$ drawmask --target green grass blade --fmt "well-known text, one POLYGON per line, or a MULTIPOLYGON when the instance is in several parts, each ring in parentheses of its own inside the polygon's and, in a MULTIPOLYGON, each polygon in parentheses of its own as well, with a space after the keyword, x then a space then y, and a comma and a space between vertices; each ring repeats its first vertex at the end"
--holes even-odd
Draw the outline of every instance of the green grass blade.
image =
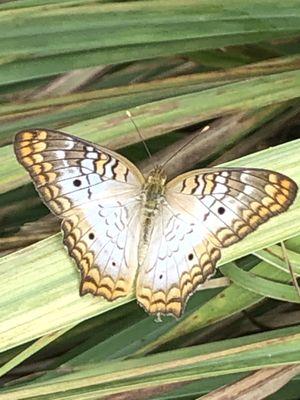
POLYGON ((273 0, 266 2, 255 1, 250 4, 242 0, 225 0, 220 8, 217 0, 200 2, 193 0, 184 3, 167 0, 154 1, 98 3, 88 4, 75 1, 71 8, 68 3, 53 3, 47 6, 33 7, 22 7, 17 3, 16 9, 4 7, 0 12, 0 35, 3 39, 0 45, 0 85, 54 75, 74 69, 95 66, 101 64, 117 63, 183 53, 205 49, 210 49, 287 37, 300 34, 300 12, 297 0, 287 0, 283 3, 273 0))
POLYGON ((44 336, 36 341, 35 342, 9 361, 4 366, 0 367, 0 377, 4 376, 7 373, 32 355, 48 345, 50 343, 54 341, 59 337, 67 332, 72 326, 55 332, 48 335, 44 336))
MULTIPOLYGON (((289 268, 283 256, 282 250, 280 245, 276 245, 278 246, 273 246, 267 249, 258 250, 252 253, 262 260, 266 261, 266 262, 279 268, 289 273, 289 268)), ((300 275, 300 254, 295 251, 287 250, 288 258, 293 270, 296 275, 300 275)), ((300 252, 300 247, 299 250, 300 252)))
POLYGON ((30 383, 23 387, 2 390, 1 396, 3 400, 13 399, 28 399, 36 397, 40 399, 47 399, 53 396, 57 399, 78 394, 89 388, 97 392, 98 397, 139 388, 151 387, 173 382, 184 382, 202 378, 253 370, 264 367, 298 363, 300 355, 300 338, 299 327, 284 329, 262 334, 252 335, 247 337, 222 341, 158 354, 133 360, 115 361, 99 364, 90 365, 86 368, 79 368, 66 374, 53 373, 53 377, 38 383, 30 383))
MULTIPOLYGON (((229 263, 225 266, 221 267, 222 273, 230 279, 233 283, 246 289, 252 291, 261 295, 283 301, 287 301, 291 302, 300 303, 300 298, 295 288, 294 287, 283 284, 259 277, 250 272, 246 272, 239 268, 233 263, 229 263)), ((272 274, 269 275, 272 277, 272 274)))
MULTIPOLYGON (((140 106, 131 110, 134 119, 146 138, 156 136, 172 130, 181 128, 191 124, 221 115, 252 108, 258 108, 299 97, 300 77, 300 70, 295 70, 278 74, 250 79, 199 92, 163 100, 140 106)), ((67 128, 68 132, 111 147, 126 145, 130 143, 137 142, 139 138, 124 110, 102 117, 96 118, 79 123, 67 128)), ((17 187, 29 181, 29 176, 17 162, 14 156, 11 145, 0 148, 0 158, 2 166, 0 173, 0 193, 4 193, 17 187)))
POLYGON ((6 144, 12 141, 16 132, 27 127, 42 126, 57 128, 85 120, 159 100, 190 93, 197 92, 246 78, 262 76, 297 69, 300 64, 300 55, 290 57, 280 57, 242 67, 225 70, 194 74, 161 80, 114 87, 71 94, 54 98, 31 101, 27 98, 20 103, 10 103, 2 105, 0 111, 0 143, 6 144))

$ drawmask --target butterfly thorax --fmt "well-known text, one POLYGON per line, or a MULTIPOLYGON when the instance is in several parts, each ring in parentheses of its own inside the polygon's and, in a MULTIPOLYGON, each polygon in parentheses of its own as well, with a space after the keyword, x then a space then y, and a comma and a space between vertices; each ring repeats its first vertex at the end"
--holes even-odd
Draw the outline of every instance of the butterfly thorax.
POLYGON ((148 248, 151 236, 155 222, 156 215, 159 211, 162 204, 165 200, 164 196, 167 177, 165 172, 162 168, 157 166, 151 171, 146 180, 143 186, 141 198, 142 205, 141 206, 141 214, 142 228, 139 243, 139 265, 142 265, 144 259, 148 248))

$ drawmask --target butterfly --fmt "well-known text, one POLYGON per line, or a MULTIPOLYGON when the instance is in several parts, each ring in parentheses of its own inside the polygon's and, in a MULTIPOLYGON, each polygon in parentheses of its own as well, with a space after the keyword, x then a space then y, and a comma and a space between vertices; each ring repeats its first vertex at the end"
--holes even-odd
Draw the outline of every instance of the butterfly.
POLYGON ((214 274, 222 249, 239 241, 269 219, 287 210, 294 201, 298 189, 296 183, 288 177, 273 171, 251 168, 215 168, 194 170, 178 176, 169 182, 162 167, 156 166, 146 177, 126 158, 106 148, 65 133, 46 129, 34 129, 19 132, 16 136, 14 146, 16 157, 29 173, 42 200, 51 211, 62 220, 61 225, 64 243, 81 272, 80 295, 91 293, 111 301, 126 296, 134 285, 137 301, 149 314, 181 316, 188 299, 198 287, 214 274))

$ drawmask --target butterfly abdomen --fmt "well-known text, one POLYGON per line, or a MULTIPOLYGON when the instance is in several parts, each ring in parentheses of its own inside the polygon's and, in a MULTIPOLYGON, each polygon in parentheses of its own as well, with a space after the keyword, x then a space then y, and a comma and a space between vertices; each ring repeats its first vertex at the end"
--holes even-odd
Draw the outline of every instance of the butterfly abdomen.
POLYGON ((138 253, 139 259, 139 266, 141 266, 146 256, 150 241, 153 230, 155 224, 156 216, 159 212, 160 208, 162 204, 165 200, 164 196, 166 179, 166 175, 162 169, 156 166, 151 172, 147 178, 143 188, 142 195, 141 220, 141 224, 142 228, 139 241, 138 253))

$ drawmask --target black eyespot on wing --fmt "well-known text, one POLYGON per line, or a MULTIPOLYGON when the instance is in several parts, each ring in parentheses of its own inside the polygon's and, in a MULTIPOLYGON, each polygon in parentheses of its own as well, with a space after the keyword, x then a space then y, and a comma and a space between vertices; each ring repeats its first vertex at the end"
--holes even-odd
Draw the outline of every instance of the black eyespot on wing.
POLYGON ((223 207, 219 207, 218 210, 218 214, 223 215, 225 212, 225 208, 223 207))
POLYGON ((194 256, 191 252, 188 256, 188 260, 191 260, 189 261, 193 260, 194 256))
POLYGON ((92 240, 96 237, 95 236, 94 233, 90 233, 89 235, 89 239, 92 240))
POLYGON ((76 187, 82 186, 81 185, 81 180, 80 179, 76 179, 73 181, 73 185, 76 187))
POLYGON ((163 275, 161 275, 160 274, 159 279, 162 279, 163 277, 163 275))
POLYGON ((116 266, 116 264, 113 260, 112 265, 112 266, 116 266))

